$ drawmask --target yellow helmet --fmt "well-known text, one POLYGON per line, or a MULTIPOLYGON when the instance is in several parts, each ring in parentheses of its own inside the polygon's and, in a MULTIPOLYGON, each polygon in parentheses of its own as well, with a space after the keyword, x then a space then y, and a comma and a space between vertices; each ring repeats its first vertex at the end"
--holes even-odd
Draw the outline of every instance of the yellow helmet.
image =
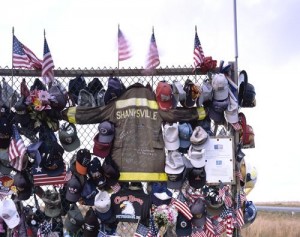
POLYGON ((255 166, 254 166, 248 161, 247 161, 244 157, 243 162, 241 165, 241 172, 243 179, 243 184, 245 189, 245 193, 248 194, 250 193, 255 186, 257 179, 257 170, 255 166))

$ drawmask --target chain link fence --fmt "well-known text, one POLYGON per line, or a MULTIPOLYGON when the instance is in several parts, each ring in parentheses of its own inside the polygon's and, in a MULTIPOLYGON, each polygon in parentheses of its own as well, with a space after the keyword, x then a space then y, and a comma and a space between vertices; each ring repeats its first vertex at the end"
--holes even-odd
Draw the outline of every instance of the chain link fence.
MULTIPOLYGON (((119 69, 113 68, 93 69, 58 69, 54 71, 55 78, 68 92, 69 88, 69 81, 81 75, 85 79, 87 86, 95 78, 99 79, 105 89, 107 88, 109 76, 113 75, 119 78, 126 87, 138 82, 144 85, 150 85, 154 91, 159 81, 165 81, 171 84, 173 81, 177 81, 184 85, 185 81, 189 79, 196 84, 201 85, 203 81, 209 78, 209 74, 202 74, 198 71, 194 72, 192 67, 173 67, 169 68, 161 68, 154 71, 156 72, 150 75, 145 73, 144 69, 119 69)), ((7 104, 14 110, 13 105, 9 101, 14 94, 19 99, 21 83, 24 79, 29 89, 32 86, 37 78, 40 79, 41 71, 24 70, 5 68, 0 68, 1 86, 3 87, 6 82, 10 89, 1 97, 7 99, 7 104)), ((97 126, 99 124, 92 124, 82 125, 76 124, 77 133, 81 143, 79 148, 76 150, 71 152, 64 152, 64 160, 68 166, 69 164, 78 149, 86 148, 92 152, 94 143, 93 140, 98 131, 97 126)), ((232 135, 231 127, 224 124, 216 126, 212 120, 211 125, 211 130, 214 136, 221 134, 229 136, 232 135)), ((28 205, 35 206, 35 202, 32 196, 31 198, 25 201, 24 206, 28 205)), ((27 146, 34 141, 34 138, 30 140, 25 136, 23 136, 21 131, 22 138, 27 146)), ((52 189, 52 186, 42 186, 43 190, 52 189)), ((38 202, 42 208, 43 203, 39 197, 38 202)), ((67 107, 72 105, 70 99, 67 106, 67 107)), ((55 132, 58 140, 58 132, 55 132)), ((60 125, 64 122, 63 121, 59 121, 60 125)), ((82 207, 84 211, 86 207, 82 207)), ((214 70, 217 72, 218 68, 214 70)), ((179 103, 178 106, 182 106, 179 103)), ((146 183, 144 183, 146 189, 146 183)))

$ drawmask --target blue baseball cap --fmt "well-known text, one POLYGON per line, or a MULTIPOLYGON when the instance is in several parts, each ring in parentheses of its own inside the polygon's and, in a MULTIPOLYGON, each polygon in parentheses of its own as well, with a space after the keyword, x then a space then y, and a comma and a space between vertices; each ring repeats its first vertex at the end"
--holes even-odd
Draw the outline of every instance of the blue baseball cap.
POLYGON ((191 145, 190 138, 192 135, 193 131, 191 125, 188 123, 181 123, 183 124, 179 124, 178 128, 179 132, 180 146, 180 148, 187 148, 191 145))

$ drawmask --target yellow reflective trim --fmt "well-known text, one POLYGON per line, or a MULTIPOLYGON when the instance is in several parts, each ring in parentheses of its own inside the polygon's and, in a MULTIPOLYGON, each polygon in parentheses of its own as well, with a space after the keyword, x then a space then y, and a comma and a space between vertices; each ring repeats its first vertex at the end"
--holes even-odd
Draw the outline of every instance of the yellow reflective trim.
POLYGON ((76 107, 71 107, 69 108, 68 109, 67 113, 68 121, 71 123, 76 123, 75 115, 76 113, 76 107))
POLYGON ((131 99, 120 100, 116 101, 116 109, 120 109, 128 107, 133 106, 147 107, 151 109, 158 109, 158 105, 156 101, 154 100, 150 100, 143 98, 129 98, 131 99))
POLYGON ((131 172, 120 172, 120 176, 119 180, 122 181, 167 181, 167 174, 165 173, 155 173, 131 172))
POLYGON ((198 116, 198 120, 201 120, 205 119, 206 115, 207 115, 204 107, 199 107, 197 108, 198 116))

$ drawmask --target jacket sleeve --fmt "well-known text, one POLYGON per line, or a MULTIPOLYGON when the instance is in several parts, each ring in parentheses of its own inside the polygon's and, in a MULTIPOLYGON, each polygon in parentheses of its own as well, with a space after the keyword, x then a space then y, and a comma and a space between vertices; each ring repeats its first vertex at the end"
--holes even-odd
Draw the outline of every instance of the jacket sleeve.
POLYGON ((71 123, 82 124, 92 124, 99 123, 105 120, 112 121, 113 123, 114 119, 114 104, 116 103, 109 103, 108 105, 100 107, 88 107, 80 106, 70 107, 62 111, 62 118, 67 121, 71 123))
POLYGON ((172 123, 177 122, 188 122, 196 120, 202 120, 205 112, 204 110, 196 107, 190 108, 186 108, 180 107, 178 108, 172 109, 167 111, 159 110, 159 113, 163 121, 166 122, 172 123))

